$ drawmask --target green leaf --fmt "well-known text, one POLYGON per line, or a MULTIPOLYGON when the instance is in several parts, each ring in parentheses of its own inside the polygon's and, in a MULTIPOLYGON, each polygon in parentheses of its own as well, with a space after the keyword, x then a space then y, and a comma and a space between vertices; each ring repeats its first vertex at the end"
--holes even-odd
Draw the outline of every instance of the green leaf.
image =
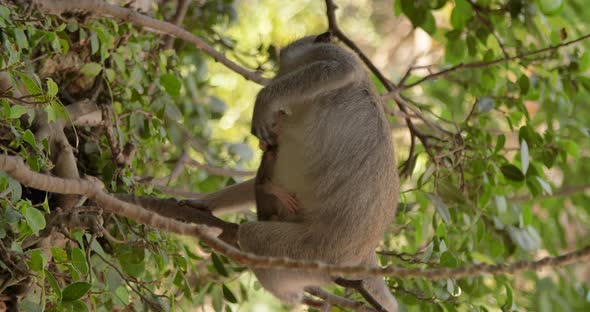
POLYGON ((464 40, 460 38, 460 34, 454 35, 449 35, 454 32, 449 32, 447 36, 448 40, 446 44, 445 55, 445 59, 447 62, 455 64, 460 63, 464 60, 465 51, 467 50, 466 44, 464 40))
POLYGON ((500 134, 497 138, 495 149, 496 154, 497 153, 501 150, 502 150, 505 145, 506 139, 505 135, 504 134, 500 134))
MULTIPOLYGON (((11 190, 12 195, 11 198, 12 202, 15 202, 19 200, 22 196, 22 187, 20 183, 14 179, 10 177, 8 177, 8 181, 9 187, 11 190)), ((12 222, 9 221, 10 223, 17 222, 20 218, 20 216, 12 222)), ((13 219, 8 217, 10 216, 6 216, 8 220, 12 220, 13 219)), ((0 172, 0 177, 2 176, 2 172, 0 172)), ((11 211, 15 211, 13 210, 8 210, 11 211)), ((16 211, 15 214, 17 214, 16 211)))
POLYGON ((79 248, 73 248, 71 251, 71 262, 74 267, 83 275, 87 275, 88 273, 88 265, 86 259, 85 253, 79 248))
POLYGON ((436 33, 436 29, 437 29, 436 25, 436 21, 433 15, 430 11, 426 11, 426 18, 425 20, 420 26, 425 32, 432 36, 436 33))
POLYGON ((117 245, 118 255, 117 253, 118 259, 124 272, 136 278, 141 276, 146 269, 145 262, 145 249, 141 247, 137 246, 122 245, 117 245))
POLYGON ((18 74, 20 79, 21 79, 27 91, 32 95, 37 95, 42 94, 41 89, 38 85, 32 78, 27 75, 23 73, 19 72, 18 74))
POLYGON ((120 286, 115 291, 116 298, 118 298, 124 305, 128 305, 130 303, 129 294, 129 293, 126 287, 120 286))
MULTIPOLYGON (((442 8, 447 2, 447 0, 431 0, 430 3, 430 8, 434 10, 437 10, 442 8)), ((395 2, 397 2, 396 0, 395 2)))
POLYGON ((212 262, 217 272, 224 276, 228 277, 229 275, 226 269, 218 255, 216 253, 212 253, 211 256, 212 262))
POLYGON ((415 28, 420 26, 426 21, 427 17, 427 10, 429 9, 422 4, 426 4, 426 2, 410 0, 400 0, 403 13, 409 18, 412 24, 415 28))
POLYGON ((448 224, 449 223, 451 218, 449 210, 447 206, 442 200, 441 198, 434 194, 430 193, 426 193, 426 194, 430 200, 434 205, 438 213, 443 221, 448 224))
POLYGON ((520 75, 522 76, 518 79, 518 83, 520 90, 521 88, 521 94, 523 95, 527 94, 528 91, 530 87, 530 82, 529 78, 525 75, 520 75))
POLYGON ((577 143, 571 140, 568 140, 563 143, 563 147, 566 152, 575 159, 579 157, 579 147, 577 143))
POLYGON ((50 249, 52 256, 56 262, 63 262, 67 261, 67 252, 62 248, 54 247, 50 248, 50 249))
POLYGON ((100 73, 102 69, 102 65, 98 63, 95 62, 85 63, 81 70, 82 73, 86 76, 91 78, 95 77, 100 73))
POLYGON ((454 29, 463 29, 467 24, 473 17, 474 13, 471 5, 465 0, 455 0, 455 6, 451 14, 451 23, 454 29))
POLYGON ((91 286, 89 283, 85 282, 76 282, 71 284, 64 289, 62 294, 63 296, 63 301, 72 301, 77 300, 81 298, 86 295, 86 293, 90 290, 91 286))
POLYGON ((564 4, 563 0, 537 0, 538 4, 542 13, 546 15, 555 15, 560 13, 563 8, 564 4))
POLYGON ((116 75, 115 71, 113 69, 109 68, 105 69, 106 76, 109 83, 113 83, 115 81, 116 75))
POLYGON ((237 299, 230 289, 224 284, 222 284, 222 287, 223 295, 226 300, 231 303, 237 303, 238 301, 237 299))
POLYGON ((541 240, 535 228, 528 226, 523 229, 512 226, 508 226, 508 233, 514 243, 515 243, 521 248, 527 251, 533 251, 538 249, 541 244, 541 240))
POLYGON ((28 109, 28 108, 25 107, 17 104, 10 107, 10 113, 8 117, 10 119, 15 119, 20 118, 23 114, 27 113, 28 109))
POLYGON ((54 122, 61 118, 62 119, 67 120, 68 118, 67 112, 60 102, 56 101, 51 101, 50 105, 46 105, 43 107, 47 114, 47 119, 49 123, 54 122))
POLYGON ((506 164, 508 165, 504 165, 501 167, 501 171, 506 178, 510 180, 517 181, 523 181, 524 179, 524 175, 519 168, 511 164, 506 164))
POLYGON ((97 53, 99 49, 99 42, 97 34, 93 32, 90 37, 91 49, 91 54, 93 55, 97 53))
POLYGON ((166 116, 170 118, 171 120, 180 121, 183 117, 182 113, 174 103, 167 103, 165 107, 165 110, 166 116))
POLYGON ((552 195, 552 189, 549 183, 548 183, 539 177, 537 176, 536 178, 539 183, 541 186, 543 190, 546 195, 552 195))
POLYGON ((84 312, 89 311, 87 305, 83 302, 79 300, 75 300, 73 301, 69 301, 64 303, 64 307, 66 307, 66 310, 69 309, 69 311, 78 312, 84 312))
POLYGON ((35 235, 38 235, 40 231, 44 229, 46 225, 45 217, 42 212, 35 208, 31 206, 25 206, 22 212, 25 218, 28 225, 31 229, 35 235))
POLYGON ((440 257, 440 265, 443 267, 447 267, 451 268, 459 266, 458 265, 458 261, 454 255, 450 252, 448 251, 446 251, 442 253, 440 257))
POLYGON ((32 146, 32 147, 37 148, 37 144, 36 139, 34 135, 30 130, 31 129, 27 129, 23 134, 23 140, 32 146))
POLYGON ((495 203, 498 210, 499 214, 502 214, 506 212, 507 210, 507 204, 505 196, 494 196, 495 203))
POLYGON ((179 79, 177 78, 175 74, 165 74, 160 76, 160 80, 161 84, 169 95, 174 96, 178 96, 180 95, 181 83, 179 79))
POLYGON ((505 286, 504 284, 506 291, 506 301, 502 309, 504 311, 513 311, 514 306, 512 305, 514 304, 513 299, 513 294, 512 290, 510 286, 506 284, 505 286))
POLYGON ((23 30, 19 28, 15 28, 14 31, 14 33, 19 50, 21 50, 29 48, 29 45, 27 37, 23 30))
POLYGON ((42 272, 46 266, 47 260, 44 254, 38 249, 32 251, 30 257, 30 262, 31 270, 35 271, 36 272, 42 272))
POLYGON ((50 97, 54 97, 57 95, 58 91, 58 87, 54 80, 50 78, 47 78, 47 93, 50 97))
POLYGON ((527 205, 522 208, 521 212, 523 224, 523 226, 527 226, 531 224, 532 222, 533 216, 532 209, 530 205, 527 205))
POLYGON ((7 20, 10 18, 10 11, 6 6, 2 5, 0 5, 0 18, 7 20))
POLYGON ((49 270, 45 269, 44 272, 47 280, 51 288, 55 293, 57 295, 58 299, 57 301, 60 302, 62 299, 62 292, 60 286, 58 282, 51 272, 49 270))
POLYGON ((521 158, 522 170, 525 175, 527 171, 529 166, 529 160, 530 162, 529 155, 529 151, 527 141, 523 139, 521 142, 521 146, 520 150, 521 154, 521 158))

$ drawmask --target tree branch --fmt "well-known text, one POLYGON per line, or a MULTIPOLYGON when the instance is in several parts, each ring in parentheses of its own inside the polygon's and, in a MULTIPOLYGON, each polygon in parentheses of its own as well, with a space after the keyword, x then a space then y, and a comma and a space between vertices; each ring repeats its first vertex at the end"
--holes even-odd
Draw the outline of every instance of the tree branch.
POLYGON ((100 16, 108 16, 123 22, 129 22, 135 25, 142 26, 153 32, 165 34, 188 42, 192 44, 197 48, 210 56, 215 60, 223 64, 228 68, 241 75, 248 80, 264 85, 268 83, 269 79, 262 77, 259 73, 247 70, 224 56, 223 54, 217 51, 202 39, 194 35, 186 30, 171 23, 155 19, 132 10, 107 3, 101 0, 79 0, 75 1, 65 0, 31 0, 47 13, 57 15, 67 12, 80 10, 92 14, 100 16))
POLYGON ((376 310, 366 305, 362 302, 353 300, 335 295, 320 288, 316 287, 308 287, 304 290, 310 294, 321 299, 330 304, 350 309, 361 312, 375 312, 376 310))
POLYGON ((342 278, 336 278, 334 282, 339 286, 347 288, 351 288, 357 291, 370 305, 376 309, 376 311, 383 312, 387 312, 387 310, 383 307, 381 303, 374 298, 367 290, 363 285, 363 280, 349 280, 342 278))
MULTIPOLYGON (((445 76, 455 71, 472 68, 483 68, 515 60, 522 59, 532 56, 556 50, 587 39, 590 38, 590 33, 566 42, 536 50, 527 52, 512 56, 507 56, 490 61, 481 61, 470 63, 461 63, 444 70, 430 74, 410 84, 398 87, 402 90, 410 89, 428 80, 432 80, 441 77, 445 76)), ((391 91, 395 93, 400 91, 391 91)))
MULTIPOLYGON (((358 46, 341 31, 337 23, 335 15, 336 6, 332 0, 326 0, 326 13, 328 21, 329 29, 332 33, 356 53, 364 63, 379 80, 390 93, 399 93, 400 89, 384 76, 381 72, 361 50, 358 46)), ((417 136, 427 151, 429 147, 427 137, 422 132, 418 130, 409 117, 404 118, 410 132, 411 136, 417 136)), ((396 97, 396 103, 401 112, 409 116, 408 110, 404 101, 399 101, 400 97, 396 97)), ((414 156, 412 150, 403 166, 404 170, 408 170, 412 166, 405 165, 410 163, 414 156)))
POLYGON ((590 257, 590 245, 580 249, 557 256, 543 258, 539 260, 490 265, 486 264, 480 264, 455 268, 404 268, 396 266, 378 267, 352 266, 342 266, 324 263, 319 261, 305 261, 286 258, 266 257, 244 252, 216 237, 222 232, 218 229, 203 225, 189 224, 165 217, 145 209, 135 204, 120 200, 105 192, 101 183, 95 178, 85 180, 79 179, 67 179, 54 177, 32 171, 26 166, 21 158, 14 156, 0 155, 0 169, 21 183, 27 186, 53 193, 82 195, 94 200, 100 206, 116 214, 153 227, 180 234, 196 237, 216 251, 227 256, 240 264, 255 268, 274 268, 291 269, 312 272, 321 272, 333 275, 340 275, 354 277, 367 276, 389 276, 401 278, 413 278, 417 277, 431 279, 458 278, 486 274, 513 274, 527 270, 536 270, 547 267, 559 267, 586 260, 590 257))
MULTIPOLYGON (((177 6, 175 15, 173 18, 173 24, 180 27, 185 17, 188 10, 189 4, 193 1, 189 0, 178 0, 177 2, 177 6)), ((165 49, 172 49, 174 46, 174 42, 175 38, 170 36, 166 38, 166 42, 164 46, 165 49)))

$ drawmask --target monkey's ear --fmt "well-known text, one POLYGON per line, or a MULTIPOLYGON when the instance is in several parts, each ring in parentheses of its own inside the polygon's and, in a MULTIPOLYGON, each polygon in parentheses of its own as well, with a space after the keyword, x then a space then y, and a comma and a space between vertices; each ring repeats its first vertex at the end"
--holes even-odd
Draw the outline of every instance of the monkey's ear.
POLYGON ((332 35, 331 31, 329 31, 324 33, 323 33, 319 35, 315 38, 314 42, 318 43, 319 42, 330 43, 332 40, 332 35))

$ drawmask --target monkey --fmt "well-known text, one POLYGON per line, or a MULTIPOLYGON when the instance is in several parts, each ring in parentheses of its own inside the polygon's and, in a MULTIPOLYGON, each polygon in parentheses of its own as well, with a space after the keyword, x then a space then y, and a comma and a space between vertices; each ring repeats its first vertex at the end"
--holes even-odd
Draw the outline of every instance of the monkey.
MULTIPOLYGON (((254 107, 251 132, 268 146, 279 146, 272 164, 272 183, 297 195, 299 206, 296 214, 285 213, 286 206, 277 205, 276 220, 246 222, 240 225, 238 231, 238 244, 242 250, 262 256, 283 257, 304 260, 317 260, 336 265, 378 265, 375 250, 393 218, 399 197, 399 183, 392 136, 382 103, 362 63, 354 53, 332 42, 330 32, 315 36, 309 36, 295 41, 280 50, 278 74, 257 95, 254 107), (272 130, 278 123, 277 114, 283 114, 280 136, 274 135, 272 130)), ((302 303, 304 288, 326 285, 336 278, 325 274, 281 269, 254 268, 253 271, 262 286, 283 302, 290 304, 302 303)), ((382 278, 366 277, 362 282, 365 289, 388 311, 397 311, 397 303, 382 278)), ((253 186, 251 180, 233 188, 246 189, 253 186)), ((251 195, 242 195, 243 202, 249 200, 251 195)))

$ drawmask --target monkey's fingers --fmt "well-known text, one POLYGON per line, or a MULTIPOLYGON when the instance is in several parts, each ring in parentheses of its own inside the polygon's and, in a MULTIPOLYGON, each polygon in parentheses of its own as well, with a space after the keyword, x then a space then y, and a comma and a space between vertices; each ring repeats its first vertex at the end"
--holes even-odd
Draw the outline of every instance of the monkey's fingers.
POLYGON ((287 204, 285 206, 288 210, 290 213, 294 213, 300 208, 300 204, 299 202, 292 193, 288 193, 287 195, 286 193, 285 199, 287 204))
POLYGON ((276 145, 276 136, 272 134, 269 130, 269 127, 265 126, 261 126, 259 127, 253 126, 252 131, 252 132, 255 136, 259 138, 260 141, 264 142, 264 144, 269 145, 276 145))
POLYGON ((292 194, 285 191, 285 190, 280 187, 271 184, 270 187, 270 192, 280 201, 281 205, 285 208, 291 213, 295 213, 299 208, 299 203, 296 198, 294 198, 292 194))

